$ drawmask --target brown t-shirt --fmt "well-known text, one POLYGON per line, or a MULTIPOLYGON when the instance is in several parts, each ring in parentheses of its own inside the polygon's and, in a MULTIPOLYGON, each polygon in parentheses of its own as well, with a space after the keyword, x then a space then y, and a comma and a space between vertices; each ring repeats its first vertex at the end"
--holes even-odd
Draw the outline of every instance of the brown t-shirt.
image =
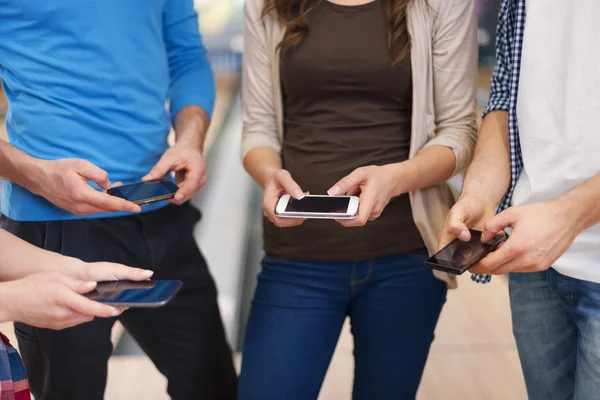
MULTIPOLYGON (((313 194, 323 194, 339 180, 361 166, 390 164, 404 161, 408 158, 411 134, 412 84, 410 57, 394 68, 388 46, 388 25, 380 0, 358 6, 341 6, 324 0, 309 16, 310 33, 297 47, 281 52, 281 76, 284 99, 284 141, 282 149, 283 165, 303 189, 313 194)), ((304 260, 361 260, 412 251, 425 246, 414 223, 408 195, 404 194, 392 200, 378 219, 360 228, 344 228, 335 221, 325 220, 306 220, 303 225, 293 228, 277 228, 265 219, 265 252, 286 258, 304 260)))

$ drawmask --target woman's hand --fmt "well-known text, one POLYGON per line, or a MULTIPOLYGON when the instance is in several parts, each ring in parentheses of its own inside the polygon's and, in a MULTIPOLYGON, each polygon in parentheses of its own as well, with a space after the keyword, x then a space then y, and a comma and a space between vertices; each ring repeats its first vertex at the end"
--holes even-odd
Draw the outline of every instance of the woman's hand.
POLYGON ((58 271, 72 278, 83 281, 90 281, 95 282, 124 280, 135 281, 141 281, 148 280, 153 275, 153 271, 136 268, 128 267, 120 264, 105 262, 87 263, 74 258, 65 258, 65 261, 62 262, 58 271))
POLYGON ((0 284, 0 320, 22 322, 33 326, 58 330, 67 328, 90 321, 95 317, 109 318, 119 316, 123 310, 88 299, 81 295, 96 289, 96 282, 79 280, 57 272, 51 273, 42 273, 31 275, 25 278, 0 284))
POLYGON ((282 228, 287 227, 292 227, 301 225, 305 219, 281 218, 276 216, 275 211, 279 198, 285 194, 288 194, 296 199, 300 199, 304 197, 304 193, 298 184, 293 179, 288 171, 281 169, 274 172, 266 182, 263 201, 263 207, 264 215, 275 225, 282 228))
POLYGON ((391 199, 393 197, 403 193, 399 188, 399 181, 397 168, 399 164, 391 164, 384 166, 374 166, 360 167, 344 178, 336 183, 333 187, 328 190, 328 194, 333 196, 344 195, 359 195, 359 208, 357 218, 350 220, 337 220, 340 224, 346 227, 355 227, 364 226, 367 222, 377 220, 391 199))

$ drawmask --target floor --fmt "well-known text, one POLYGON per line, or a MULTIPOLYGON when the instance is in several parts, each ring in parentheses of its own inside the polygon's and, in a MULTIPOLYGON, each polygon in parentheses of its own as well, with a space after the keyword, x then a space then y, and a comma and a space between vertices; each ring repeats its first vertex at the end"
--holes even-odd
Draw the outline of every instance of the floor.
MULTIPOLYGON (((527 398, 512 334, 506 280, 497 277, 489 286, 478 285, 471 282, 467 275, 460 278, 460 289, 449 292, 448 301, 442 314, 417 400, 519 400, 527 398)), ((129 400, 142 398, 146 400, 166 400, 166 381, 144 356, 121 356, 112 358, 109 364, 109 375, 106 400, 129 400)), ((345 326, 324 384, 319 400, 350 399, 353 366, 352 341, 348 326, 345 326)), ((0 325, 0 330, 12 336, 11 324, 0 325)), ((240 358, 237 354, 236 362, 239 366, 240 358)))

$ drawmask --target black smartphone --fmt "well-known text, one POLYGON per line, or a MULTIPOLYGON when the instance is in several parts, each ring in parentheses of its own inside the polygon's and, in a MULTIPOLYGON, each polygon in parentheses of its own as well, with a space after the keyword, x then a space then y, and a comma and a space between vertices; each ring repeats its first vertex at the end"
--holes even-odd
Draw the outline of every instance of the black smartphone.
POLYGON ((126 185, 109 189, 107 192, 110 195, 122 198, 138 205, 143 205, 159 201, 166 200, 173 198, 178 189, 177 185, 170 180, 165 178, 126 185))
POLYGON ((427 267, 453 274, 460 275, 475 265, 507 239, 507 235, 498 234, 490 241, 486 243, 481 241, 482 232, 474 230, 470 230, 472 239, 468 242, 464 242, 457 239, 428 259, 425 263, 427 267))
POLYGON ((154 281, 119 281, 99 282, 95 290, 84 295, 89 299, 113 306, 124 307, 131 307, 152 308, 164 306, 172 299, 182 286, 182 282, 177 280, 156 280, 154 281))

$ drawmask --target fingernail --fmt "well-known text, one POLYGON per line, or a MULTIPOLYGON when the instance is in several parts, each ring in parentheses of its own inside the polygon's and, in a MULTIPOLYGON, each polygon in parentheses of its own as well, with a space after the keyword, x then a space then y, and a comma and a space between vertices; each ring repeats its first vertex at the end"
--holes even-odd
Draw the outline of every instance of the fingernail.
POLYGON ((87 281, 89 282, 85 282, 84 285, 85 288, 89 288, 89 289, 93 288, 97 286, 97 283, 92 281, 87 281))
POLYGON ((304 193, 299 189, 297 189, 293 191, 293 197, 299 200, 303 198, 304 197, 304 193))
POLYGON ((469 236, 467 232, 465 231, 464 231, 459 234, 459 239, 464 242, 469 241, 469 236))
POLYGON ((114 307, 111 311, 111 315, 113 316, 117 316, 121 314, 122 313, 121 310, 119 310, 115 308, 114 307))
POLYGON ((333 186, 335 187, 330 188, 327 192, 330 196, 336 196, 340 194, 341 192, 341 188, 337 185, 333 186))
POLYGON ((143 270, 145 271, 141 274, 145 277, 150 278, 154 273, 153 271, 149 270, 143 270))

